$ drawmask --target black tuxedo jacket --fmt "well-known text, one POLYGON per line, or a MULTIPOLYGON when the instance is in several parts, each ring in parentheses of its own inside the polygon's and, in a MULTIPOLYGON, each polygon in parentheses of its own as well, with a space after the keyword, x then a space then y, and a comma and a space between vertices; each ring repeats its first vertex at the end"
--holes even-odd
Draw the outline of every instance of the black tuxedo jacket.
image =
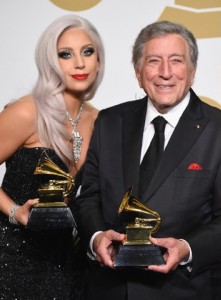
MULTIPOLYGON (((111 270, 94 265, 93 269, 94 273, 91 277, 91 283, 92 289, 89 289, 89 299, 125 299, 125 294, 130 299, 196 299, 214 300, 211 287, 212 267, 221 257, 221 111, 202 102, 191 89, 191 96, 189 104, 180 119, 162 156, 150 185, 141 201, 161 215, 162 223, 155 237, 172 237, 188 241, 192 250, 193 257, 192 264, 192 273, 186 272, 186 267, 179 266, 176 271, 166 275, 146 271, 132 270, 111 270)), ((140 157, 148 97, 139 100, 127 102, 101 111, 98 116, 88 152, 84 173, 81 194, 77 201, 79 216, 79 231, 87 247, 91 237, 96 231, 111 229, 121 231, 122 227, 119 221, 118 208, 127 189, 132 185, 134 195, 138 195, 140 157)))

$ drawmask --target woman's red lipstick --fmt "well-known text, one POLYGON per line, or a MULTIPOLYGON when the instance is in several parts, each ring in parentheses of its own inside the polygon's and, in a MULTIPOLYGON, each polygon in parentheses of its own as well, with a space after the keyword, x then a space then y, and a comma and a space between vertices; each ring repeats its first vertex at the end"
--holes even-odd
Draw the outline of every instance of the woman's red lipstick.
POLYGON ((75 79, 80 80, 84 80, 87 79, 88 75, 89 74, 76 74, 74 75, 70 75, 75 79))

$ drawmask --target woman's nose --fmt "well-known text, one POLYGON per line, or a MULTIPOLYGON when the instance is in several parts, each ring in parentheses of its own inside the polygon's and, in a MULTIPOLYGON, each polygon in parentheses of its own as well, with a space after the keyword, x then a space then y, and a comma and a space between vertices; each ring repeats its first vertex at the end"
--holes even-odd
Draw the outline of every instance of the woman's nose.
POLYGON ((84 60, 81 55, 80 55, 76 57, 75 62, 75 68, 78 69, 82 70, 85 66, 84 61, 84 60))

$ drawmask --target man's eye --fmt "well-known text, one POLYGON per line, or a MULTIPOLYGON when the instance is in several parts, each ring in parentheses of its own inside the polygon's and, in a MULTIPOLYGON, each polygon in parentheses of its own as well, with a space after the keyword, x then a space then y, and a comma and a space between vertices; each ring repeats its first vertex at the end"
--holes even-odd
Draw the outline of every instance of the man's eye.
POLYGON ((149 59, 148 58, 147 63, 151 64, 155 64, 159 62, 159 60, 157 59, 149 59))
POLYGON ((183 61, 180 59, 173 59, 172 61, 175 63, 181 63, 183 61))
POLYGON ((62 52, 58 52, 58 57, 60 58, 67 59, 71 57, 71 56, 70 52, 64 51, 60 51, 62 52))
POLYGON ((95 51, 95 49, 91 47, 87 48, 85 48, 82 52, 83 55, 86 56, 91 56, 95 51))

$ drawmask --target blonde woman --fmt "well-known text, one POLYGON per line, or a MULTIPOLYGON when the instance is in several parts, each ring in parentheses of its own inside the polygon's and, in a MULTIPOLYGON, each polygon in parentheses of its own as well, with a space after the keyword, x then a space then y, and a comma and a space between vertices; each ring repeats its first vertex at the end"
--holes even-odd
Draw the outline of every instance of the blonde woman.
MULTIPOLYGON (((41 156, 46 155, 63 170, 73 175, 79 180, 80 171, 84 162, 98 110, 86 101, 92 99, 103 77, 104 69, 104 53, 102 41, 96 29, 88 20, 76 15, 66 15, 56 20, 45 30, 40 38, 36 48, 36 62, 39 74, 36 84, 31 93, 9 104, 0 114, 0 163, 6 162, 6 172, 0 190, 0 252, 1 268, 0 277, 1 299, 82 299, 82 285, 84 272, 83 262, 79 260, 73 242, 71 229, 40 232, 34 232, 26 228, 30 210, 38 201, 36 190, 47 179, 42 176, 32 174, 41 156)), ((73 194, 70 200, 74 199, 73 194)))

